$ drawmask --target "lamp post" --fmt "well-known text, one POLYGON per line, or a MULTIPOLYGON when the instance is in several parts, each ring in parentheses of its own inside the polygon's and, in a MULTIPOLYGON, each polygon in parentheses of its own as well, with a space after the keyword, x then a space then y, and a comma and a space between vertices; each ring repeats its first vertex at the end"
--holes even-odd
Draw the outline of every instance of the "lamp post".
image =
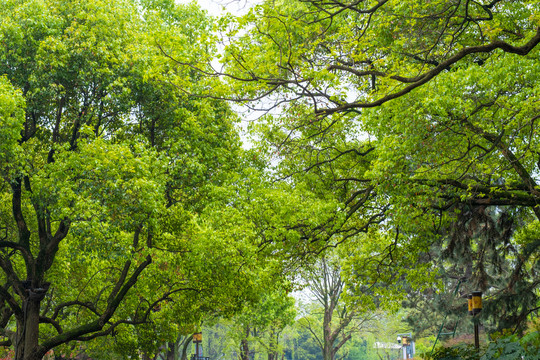
POLYGON ((409 352, 409 347, 414 346, 412 340, 412 333, 404 333, 402 334, 398 334, 397 337, 397 343, 402 345, 401 350, 403 353, 402 359, 409 359, 409 353, 410 353, 412 357, 414 352, 414 348, 412 348, 409 352))
POLYGON ((474 291, 468 295, 468 305, 469 315, 473 316, 474 329, 475 343, 475 348, 479 351, 479 329, 478 320, 475 316, 480 313, 482 309, 482 291, 474 291))
POLYGON ((200 332, 193 334, 193 341, 195 345, 195 353, 193 357, 193 360, 198 360, 202 358, 203 357, 202 348, 202 333, 200 332))

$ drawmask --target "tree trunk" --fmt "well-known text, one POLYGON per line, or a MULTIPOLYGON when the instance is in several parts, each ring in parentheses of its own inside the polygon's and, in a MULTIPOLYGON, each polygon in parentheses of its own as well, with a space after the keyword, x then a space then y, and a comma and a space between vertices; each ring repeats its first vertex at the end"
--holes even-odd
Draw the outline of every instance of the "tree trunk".
POLYGON ((39 315, 41 299, 33 299, 30 297, 23 302, 23 309, 24 319, 17 324, 17 342, 15 345, 15 360, 41 360, 45 354, 43 349, 39 349, 38 341, 39 335, 39 315))
POLYGON ((333 349, 334 345, 334 340, 332 330, 331 328, 333 311, 334 309, 333 302, 331 302, 329 307, 325 308, 325 311, 323 321, 323 360, 334 360, 334 353, 333 349))
POLYGON ((273 326, 270 331, 269 341, 268 352, 268 360, 277 360, 279 354, 278 350, 279 338, 279 333, 273 326))
POLYGON ((183 360, 187 360, 188 348, 192 341, 193 336, 187 336, 184 341, 182 347, 182 349, 180 359, 183 360))
POLYGON ((325 343, 323 350, 323 359, 326 360, 333 360, 333 349, 331 344, 329 344, 325 343))
POLYGON ((249 326, 246 326, 246 330, 245 337, 241 340, 240 349, 240 360, 249 360, 249 348, 248 339, 250 331, 250 330, 249 326))
POLYGON ((241 342, 240 356, 240 360, 249 360, 249 348, 247 339, 242 339, 241 342))
POLYGON ((166 359, 169 360, 176 360, 176 356, 175 352, 176 344, 172 342, 168 342, 166 348, 166 359))

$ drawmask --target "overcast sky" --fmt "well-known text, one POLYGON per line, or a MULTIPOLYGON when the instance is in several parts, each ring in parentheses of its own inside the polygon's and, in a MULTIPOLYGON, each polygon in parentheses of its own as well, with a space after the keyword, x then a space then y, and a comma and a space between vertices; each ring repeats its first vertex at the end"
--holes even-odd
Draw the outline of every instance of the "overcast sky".
MULTIPOLYGON (((228 12, 235 15, 241 15, 248 11, 250 5, 259 1, 260 0, 176 0, 177 3, 189 3, 194 2, 198 3, 200 7, 208 11, 209 14, 213 16, 218 16, 228 12)), ((248 111, 248 108, 236 103, 230 103, 232 107, 241 118, 240 130, 243 134, 246 130, 248 123, 256 119, 264 113, 252 112, 248 111)), ((244 135, 242 135, 243 144, 245 148, 249 148, 252 146, 250 140, 244 135)), ((221 67, 217 61, 213 65, 217 68, 221 67)))
MULTIPOLYGON (((212 15, 216 16, 224 13, 225 12, 229 12, 233 14, 241 14, 247 10, 250 4, 254 1, 250 0, 195 0, 201 7, 206 10, 212 15)), ((194 0, 175 0, 179 3, 189 3, 194 0)))

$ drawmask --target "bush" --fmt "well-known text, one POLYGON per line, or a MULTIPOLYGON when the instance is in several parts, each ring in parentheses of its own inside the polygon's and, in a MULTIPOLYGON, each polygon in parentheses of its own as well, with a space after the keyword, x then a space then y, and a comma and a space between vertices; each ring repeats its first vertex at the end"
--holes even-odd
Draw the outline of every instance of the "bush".
POLYGON ((540 332, 532 332, 519 339, 516 335, 512 335, 499 338, 496 341, 490 342, 481 359, 482 360, 500 359, 503 360, 519 360, 523 359, 530 360, 540 360, 540 332))
POLYGON ((479 360, 480 358, 478 353, 473 345, 467 344, 460 344, 455 346, 449 347, 442 347, 437 349, 433 354, 424 356, 424 360, 479 360))
POLYGON ((516 335, 504 335, 489 343, 486 348, 481 349, 478 353, 472 344, 461 344, 449 347, 443 347, 436 350, 433 354, 424 356, 424 360, 490 360, 494 359, 507 360, 540 360, 540 332, 536 331, 528 334, 521 338, 516 335))

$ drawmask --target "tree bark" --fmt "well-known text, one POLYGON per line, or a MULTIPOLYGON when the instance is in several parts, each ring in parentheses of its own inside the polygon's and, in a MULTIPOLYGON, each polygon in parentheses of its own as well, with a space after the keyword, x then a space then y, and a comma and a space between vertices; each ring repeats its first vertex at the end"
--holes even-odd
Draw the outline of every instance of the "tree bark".
POLYGON ((246 326, 245 331, 245 337, 241 340, 240 349, 240 360, 249 360, 249 348, 248 339, 247 341, 250 331, 250 330, 249 326, 246 326))
POLYGON ((182 347, 180 359, 183 360, 187 360, 188 348, 192 341, 193 337, 194 336, 186 336, 182 344, 182 347))
POLYGON ((331 313, 328 308, 325 310, 323 324, 323 339, 324 343, 323 348, 323 360, 334 360, 333 346, 334 340, 332 337, 331 325, 333 308, 331 309, 331 313))
POLYGON ((36 298, 31 295, 23 302, 23 317, 22 321, 18 322, 17 342, 15 344, 15 360, 41 360, 47 351, 39 346, 38 340, 39 338, 39 318, 41 297, 36 298))
POLYGON ((278 351, 279 337, 279 331, 276 331, 274 327, 272 327, 270 334, 270 340, 268 348, 268 360, 277 360, 279 355, 278 351))
POLYGON ((169 360, 176 360, 176 356, 175 352, 176 344, 173 342, 168 342, 166 348, 166 359, 169 360))
POLYGON ((25 350, 23 359, 30 359, 31 354, 36 351, 38 346, 39 328, 39 319, 40 301, 29 298, 24 306, 26 306, 26 318, 25 329, 24 346, 25 350))

